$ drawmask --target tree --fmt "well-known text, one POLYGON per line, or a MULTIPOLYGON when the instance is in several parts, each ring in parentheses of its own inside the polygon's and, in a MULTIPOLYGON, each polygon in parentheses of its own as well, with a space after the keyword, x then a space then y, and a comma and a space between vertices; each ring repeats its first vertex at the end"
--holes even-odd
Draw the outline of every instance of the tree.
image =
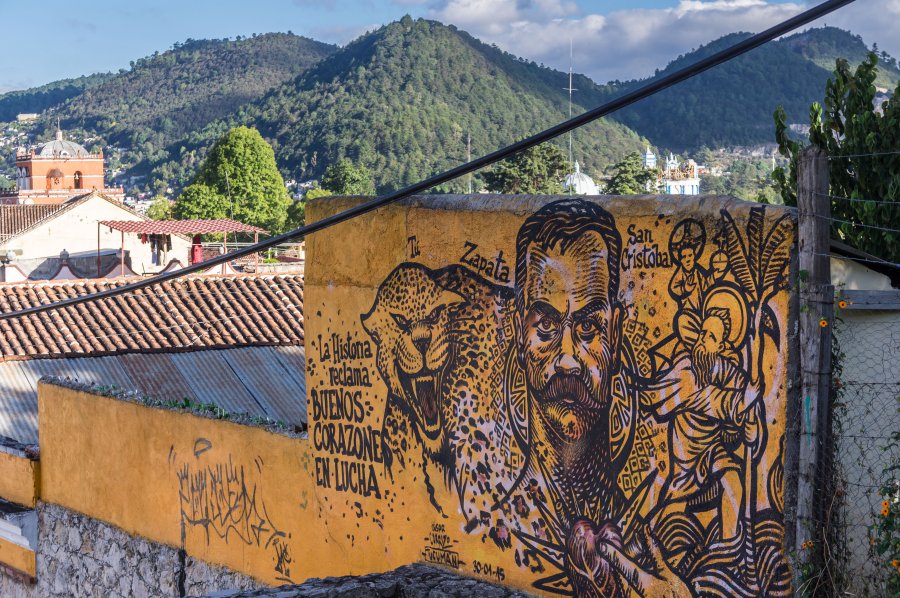
POLYGON ((303 201, 306 202, 319 197, 325 197, 333 194, 328 190, 317 187, 309 190, 305 193, 303 201))
POLYGON ((172 202, 168 199, 162 196, 159 196, 154 199, 146 211, 146 216, 154 220, 167 220, 172 218, 173 214, 173 209, 172 202))
MULTIPOLYGON (((837 59, 833 77, 826 84, 824 109, 818 102, 811 104, 809 141, 824 149, 829 158, 830 194, 832 198, 832 234, 860 250, 879 256, 891 262, 900 262, 900 234, 894 231, 900 222, 900 155, 896 152, 900 144, 900 83, 891 98, 876 109, 874 102, 878 57, 870 52, 854 73, 845 59, 837 59)), ((786 205, 797 205, 797 167, 801 144, 790 138, 785 110, 780 106, 775 112, 775 134, 781 154, 790 159, 787 169, 776 168, 773 177, 786 205)))
POLYGON ((362 165, 357 166, 350 159, 341 159, 336 163, 329 165, 326 169, 320 181, 320 187, 331 195, 375 195, 375 187, 369 170, 362 165))
POLYGON ((275 232, 282 231, 285 224, 290 200, 281 175, 277 169, 273 150, 255 129, 238 127, 230 131, 213 146, 192 182, 177 199, 174 212, 177 217, 182 219, 203 218, 231 218, 275 232))
POLYGON ((288 208, 288 212, 285 229, 289 230, 301 227, 305 224, 305 200, 301 199, 292 201, 288 208))
POLYGON ((654 180, 657 173, 644 169, 642 156, 638 153, 630 153, 622 161, 615 165, 614 169, 615 173, 611 179, 607 188, 607 193, 617 195, 643 194, 651 191, 650 185, 654 180))
POLYGON ((554 145, 545 143, 521 152, 494 165, 491 170, 482 174, 487 190, 494 192, 516 194, 552 194, 563 193, 562 183, 566 174, 571 170, 571 166, 560 149, 554 145))

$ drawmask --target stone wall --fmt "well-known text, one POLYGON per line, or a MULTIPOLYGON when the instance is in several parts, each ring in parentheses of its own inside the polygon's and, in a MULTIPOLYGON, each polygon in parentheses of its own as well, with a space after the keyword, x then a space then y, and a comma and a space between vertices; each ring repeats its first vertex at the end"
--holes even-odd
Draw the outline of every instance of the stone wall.
POLYGON ((185 555, 183 551, 128 534, 118 528, 52 504, 38 503, 38 517, 37 584, 33 585, 5 574, 0 574, 0 596, 16 598, 101 596, 106 597, 133 597, 197 595, 224 590, 253 589, 264 587, 252 579, 225 568, 213 566, 185 555))

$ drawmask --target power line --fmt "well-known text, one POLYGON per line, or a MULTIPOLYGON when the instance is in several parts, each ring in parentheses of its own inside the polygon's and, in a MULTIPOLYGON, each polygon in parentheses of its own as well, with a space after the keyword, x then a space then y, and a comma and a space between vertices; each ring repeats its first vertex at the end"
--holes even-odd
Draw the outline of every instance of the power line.
POLYGON ((900 155, 900 151, 890 151, 886 152, 880 152, 866 153, 854 154, 838 155, 828 156, 829 160, 833 159, 846 158, 870 157, 875 156, 881 156, 900 155))
POLYGON ((606 103, 529 137, 397 191, 367 201, 359 205, 311 224, 271 237, 252 246, 193 265, 177 271, 162 274, 114 289, 9 313, 0 314, 0 320, 41 312, 120 294, 173 279, 257 252, 293 239, 320 231, 447 182, 555 138, 691 78, 752 50, 855 1, 851 0, 829 0, 695 63, 646 84, 606 103))

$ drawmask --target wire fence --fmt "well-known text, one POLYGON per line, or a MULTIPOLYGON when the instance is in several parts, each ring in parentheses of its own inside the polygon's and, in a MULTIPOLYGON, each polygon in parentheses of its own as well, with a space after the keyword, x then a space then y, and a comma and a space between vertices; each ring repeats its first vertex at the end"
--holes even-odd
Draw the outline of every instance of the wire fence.
POLYGON ((829 560, 827 583, 830 588, 828 595, 877 597, 888 596, 885 585, 889 565, 874 554, 872 528, 881 515, 881 487, 897 473, 885 472, 891 465, 900 462, 900 450, 890 439, 900 428, 900 320, 900 311, 848 311, 841 314, 841 320, 835 328, 835 360, 833 366, 835 398, 831 424, 832 448, 828 453, 826 467, 830 474, 823 487, 822 525, 827 531, 823 538, 832 545, 824 547, 829 560))

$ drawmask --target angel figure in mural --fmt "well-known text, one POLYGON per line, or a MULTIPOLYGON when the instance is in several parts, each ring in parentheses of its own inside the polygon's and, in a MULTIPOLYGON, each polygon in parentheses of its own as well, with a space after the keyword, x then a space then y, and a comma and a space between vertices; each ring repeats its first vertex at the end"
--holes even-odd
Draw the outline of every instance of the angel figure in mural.
MULTIPOLYGON (((765 421, 765 381, 762 372, 767 337, 777 344, 781 330, 769 300, 785 286, 790 253, 793 224, 787 215, 778 220, 766 232, 763 208, 752 208, 745 236, 738 228, 729 213, 723 209, 720 248, 716 279, 698 295, 699 310, 680 311, 673 324, 683 345, 671 358, 672 367, 660 373, 641 404, 659 422, 667 423, 672 465, 648 517, 664 537, 670 536, 666 528, 688 526, 689 514, 716 508, 712 529, 719 532, 704 544, 704 558, 697 549, 680 559, 680 569, 689 572, 697 587, 711 586, 719 595, 754 595, 763 588, 773 596, 789 590, 787 569, 767 547, 764 557, 772 566, 758 568, 767 572, 761 578, 757 574, 757 534, 764 545, 770 530, 769 521, 757 514, 756 474, 768 439, 765 421), (727 580, 719 577, 725 568, 734 572, 727 580)), ((774 497, 768 502, 776 504, 781 497, 774 497)), ((654 485, 663 483, 658 475, 654 485)))

